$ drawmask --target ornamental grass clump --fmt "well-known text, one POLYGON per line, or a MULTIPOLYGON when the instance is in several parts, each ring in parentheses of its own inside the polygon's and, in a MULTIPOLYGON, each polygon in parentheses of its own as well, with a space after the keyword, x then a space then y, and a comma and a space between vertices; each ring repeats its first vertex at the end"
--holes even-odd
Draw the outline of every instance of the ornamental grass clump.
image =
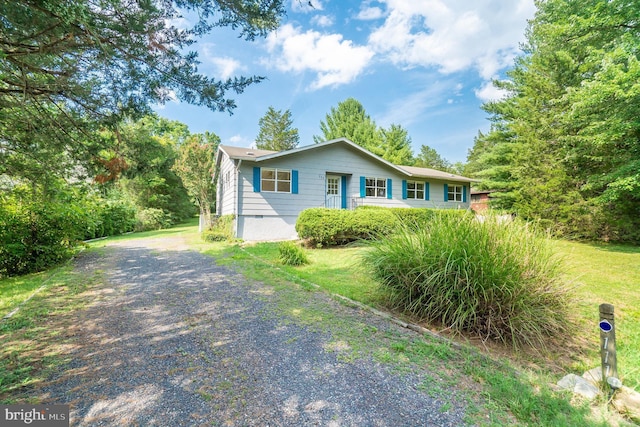
POLYGON ((395 233, 373 242, 363 257, 363 261, 386 290, 391 308, 407 312, 423 320, 440 324, 456 332, 464 332, 519 347, 523 345, 545 347, 548 337, 569 332, 571 307, 568 289, 560 279, 561 261, 553 254, 549 240, 530 225, 519 221, 501 221, 498 217, 488 216, 482 222, 471 216, 458 217, 444 215, 434 217, 432 221, 420 227, 403 226, 395 233))
POLYGON ((281 263, 285 265, 295 266, 299 266, 308 264, 309 262, 308 256, 303 248, 294 242, 289 241, 285 241, 280 243, 278 247, 280 256, 279 258, 281 263))

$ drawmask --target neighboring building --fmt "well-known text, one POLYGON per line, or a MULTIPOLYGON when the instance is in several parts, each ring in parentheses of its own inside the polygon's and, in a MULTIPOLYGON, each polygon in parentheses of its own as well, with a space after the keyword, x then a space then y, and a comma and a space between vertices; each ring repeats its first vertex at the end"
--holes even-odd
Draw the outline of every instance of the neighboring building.
POLYGON ((486 190, 474 190, 472 189, 470 193, 471 199, 471 209, 475 212, 483 212, 487 210, 490 206, 490 191, 486 190))
POLYGON ((351 209, 363 205, 452 209, 469 209, 468 193, 472 179, 432 169, 394 165, 346 139, 342 138, 321 143, 278 152, 220 145, 216 157, 217 201, 217 215, 235 214, 235 232, 237 237, 249 241, 281 240, 296 239, 295 222, 303 209, 321 207, 341 209, 351 209))

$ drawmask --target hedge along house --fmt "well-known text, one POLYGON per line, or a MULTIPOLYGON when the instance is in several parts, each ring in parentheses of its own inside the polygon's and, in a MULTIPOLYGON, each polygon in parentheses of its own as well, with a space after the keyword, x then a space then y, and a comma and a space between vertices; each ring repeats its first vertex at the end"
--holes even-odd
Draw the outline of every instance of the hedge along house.
POLYGON ((308 208, 322 207, 340 209, 353 209, 358 206, 369 205, 385 207, 400 207, 462 209, 469 209, 469 185, 476 180, 432 169, 394 165, 346 139, 342 138, 280 152, 219 145, 216 157, 217 206, 216 214, 220 216, 234 214, 235 237, 250 241, 284 240, 296 239, 295 223, 300 212, 308 208))

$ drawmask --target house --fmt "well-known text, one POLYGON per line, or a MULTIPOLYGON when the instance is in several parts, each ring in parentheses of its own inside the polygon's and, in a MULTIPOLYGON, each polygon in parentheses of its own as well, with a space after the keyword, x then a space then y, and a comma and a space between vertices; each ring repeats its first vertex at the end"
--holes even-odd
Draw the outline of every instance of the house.
POLYGON ((475 212, 483 212, 489 209, 491 191, 485 190, 477 190, 471 189, 470 193, 471 205, 471 209, 475 212))
POLYGON ((432 169, 395 165, 375 155, 347 139, 342 138, 279 152, 220 145, 216 157, 217 215, 235 215, 234 227, 236 236, 247 241, 285 240, 297 238, 295 226, 299 213, 308 208, 322 207, 340 209, 352 209, 358 206, 369 205, 388 207, 404 207, 458 209, 469 209, 468 193, 472 179, 432 169))

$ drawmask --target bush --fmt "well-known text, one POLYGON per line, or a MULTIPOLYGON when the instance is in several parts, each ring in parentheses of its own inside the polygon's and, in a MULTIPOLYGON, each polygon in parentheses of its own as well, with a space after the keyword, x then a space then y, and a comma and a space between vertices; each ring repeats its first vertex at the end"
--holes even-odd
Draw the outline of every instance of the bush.
POLYGON ((132 231, 135 229, 137 223, 135 206, 129 202, 122 200, 107 200, 100 198, 83 200, 82 208, 87 216, 87 224, 83 236, 83 240, 116 235, 132 231))
POLYGON ((223 215, 213 219, 210 227, 202 232, 201 239, 207 242, 228 241, 232 241, 235 237, 233 228, 235 216, 233 215, 223 215))
POLYGON ((304 210, 297 219, 296 230, 300 238, 304 239, 311 245, 327 246, 343 244, 362 239, 367 240, 388 234, 404 224, 417 228, 421 228, 438 216, 444 216, 456 218, 462 218, 466 216, 474 216, 469 211, 461 210, 446 210, 407 208, 389 208, 365 206, 352 211, 321 208, 315 208, 304 210))
POLYGON ((95 237, 111 236, 129 232, 134 230, 137 222, 135 206, 125 201, 119 200, 105 201, 100 212, 100 219, 102 227, 102 231, 101 236, 97 236, 95 237))
POLYGON ((0 275, 12 276, 19 275, 40 271, 66 260, 72 256, 86 226, 86 219, 81 209, 76 204, 60 203, 22 203, 8 202, 0 205, 0 275))
POLYGON ((305 265, 309 263, 309 260, 307 255, 303 248, 294 242, 288 241, 284 242, 281 242, 278 247, 280 256, 279 258, 281 263, 285 265, 296 266, 305 265))
POLYGON ((369 239, 376 236, 387 234, 393 230, 397 225, 396 217, 387 209, 365 210, 356 210, 352 211, 321 208, 313 208, 302 211, 296 222, 296 230, 300 238, 304 239, 311 245, 327 246, 341 244, 363 239, 369 239))
POLYGON ((146 208, 137 212, 136 219, 135 231, 142 231, 157 230, 170 227, 173 223, 171 215, 161 209, 155 208, 146 208))
POLYGON ((454 331, 465 332, 511 344, 515 347, 523 345, 544 346, 548 337, 568 332, 571 328, 568 290, 560 281, 560 260, 553 255, 549 241, 525 223, 517 222, 506 223, 491 215, 482 223, 468 216, 436 215, 424 228, 401 227, 396 233, 372 243, 370 249, 363 255, 363 261, 388 293, 390 306, 431 322, 438 322, 454 331))

